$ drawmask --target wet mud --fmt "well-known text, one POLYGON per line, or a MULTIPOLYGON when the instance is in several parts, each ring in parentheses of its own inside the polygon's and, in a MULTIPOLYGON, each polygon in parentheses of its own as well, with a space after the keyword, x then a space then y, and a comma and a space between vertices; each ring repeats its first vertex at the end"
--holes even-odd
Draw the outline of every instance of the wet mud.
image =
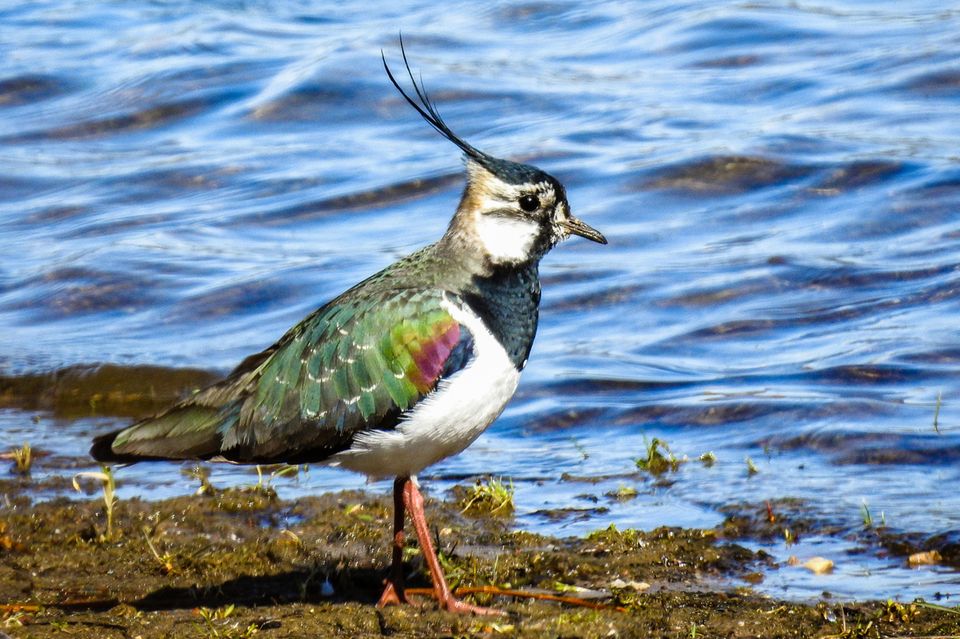
MULTIPOLYGON (((764 505, 743 505, 731 511, 723 525, 713 529, 599 530, 582 538, 552 538, 512 529, 511 516, 463 506, 469 490, 455 491, 448 501, 429 499, 427 510, 452 588, 490 587, 580 599, 585 605, 487 594, 469 594, 465 597, 505 612, 501 618, 458 616, 438 611, 431 598, 419 595, 413 605, 380 609, 374 605, 388 567, 392 504, 387 496, 356 492, 333 493, 291 501, 280 500, 267 484, 221 491, 201 480, 201 494, 159 501, 126 500, 115 503, 110 526, 97 483, 92 483, 90 500, 33 503, 8 484, 0 516, 0 631, 17 638, 62 637, 434 637, 829 637, 946 636, 960 634, 960 611, 932 604, 883 601, 839 604, 826 594, 819 602, 779 601, 751 590, 764 570, 777 569, 770 555, 744 547, 739 541, 779 534, 764 505)), ((785 501, 770 507, 799 532, 829 525, 802 517, 802 504, 785 501)), ((414 539, 405 553, 409 587, 430 586, 414 539)))
POLYGON ((16 375, 0 374, 0 409, 43 410, 56 417, 71 418, 105 415, 137 418, 156 413, 193 390, 201 388, 219 379, 221 375, 208 371, 186 368, 167 368, 155 366, 123 366, 111 364, 78 365, 45 372, 16 375))

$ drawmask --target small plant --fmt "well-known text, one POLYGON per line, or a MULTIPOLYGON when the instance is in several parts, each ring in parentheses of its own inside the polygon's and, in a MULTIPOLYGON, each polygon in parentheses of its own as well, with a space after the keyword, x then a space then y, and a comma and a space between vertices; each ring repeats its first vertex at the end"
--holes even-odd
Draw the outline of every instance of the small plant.
POLYGON ((759 471, 752 459, 749 456, 745 458, 745 462, 747 467, 747 472, 748 476, 753 476, 759 473, 759 471))
POLYGON ((616 491, 611 491, 608 495, 620 501, 625 501, 637 497, 639 493, 635 487, 621 484, 616 491))
POLYGON ((252 488, 255 492, 259 492, 266 493, 270 491, 269 480, 266 483, 264 480, 263 470, 261 465, 257 464, 255 468, 258 478, 257 482, 252 488))
MULTIPOLYGON (((861 518, 865 529, 872 529, 876 524, 868 505, 867 501, 863 499, 861 507, 861 518)), ((886 527, 885 513, 881 510, 880 517, 879 527, 886 527)))
POLYGON ((577 595, 583 593, 586 589, 573 584, 569 584, 559 581, 554 581, 551 587, 555 591, 561 593, 577 595))
POLYGON ((78 480, 81 478, 89 478, 101 482, 106 520, 106 530, 97 538, 101 542, 109 542, 115 539, 113 526, 114 520, 114 511, 118 501, 116 497, 116 486, 112 469, 106 465, 101 465, 101 471, 81 472, 74 476, 72 483, 75 490, 82 493, 82 489, 78 480))
POLYGON ((654 475, 659 475, 669 471, 677 471, 684 460, 677 458, 670 450, 666 443, 656 437, 648 441, 645 437, 646 456, 635 460, 636 466, 640 469, 654 475))
MULTIPOLYGON (((845 611, 843 605, 839 605, 839 625, 838 632, 831 634, 823 635, 821 639, 871 639, 879 637, 879 631, 875 626, 873 620, 869 620, 864 625, 864 619, 858 620, 855 626, 848 627, 845 611)), ((822 613, 825 620, 831 623, 838 623, 838 617, 829 609, 825 609, 822 613)))
POLYGON ((783 530, 783 534, 786 546, 792 546, 796 541, 795 535, 790 528, 785 527, 781 530, 783 530))
POLYGON ((245 639, 257 634, 261 627, 257 624, 251 624, 242 629, 239 622, 229 620, 235 609, 235 604, 230 604, 224 607, 215 609, 203 607, 196 609, 195 613, 199 616, 202 622, 201 628, 206 631, 206 636, 216 639, 245 639))
POLYGON ((460 512, 465 513, 471 511, 476 513, 485 512, 491 514, 511 514, 514 510, 514 486, 511 479, 508 484, 499 479, 495 479, 491 477, 485 482, 479 481, 471 487, 465 505, 460 512))
POLYGON ((717 459, 716 455, 711 451, 709 451, 704 453, 699 456, 699 461, 706 467, 712 467, 716 463, 717 459))
POLYGON ((194 466, 181 470, 182 474, 199 482, 199 486, 195 494, 198 495, 216 495, 220 490, 214 486, 209 480, 211 472, 210 467, 199 464, 195 464, 194 466))
POLYGON ((274 481, 280 478, 290 476, 298 477, 301 471, 306 470, 307 466, 281 464, 274 467, 269 474, 265 474, 265 468, 258 464, 255 468, 258 478, 257 483, 251 486, 244 487, 241 490, 260 494, 269 498, 276 498, 277 494, 273 485, 274 481))
POLYGON ((350 504, 344 507, 343 511, 342 511, 345 517, 352 517, 365 522, 373 522, 376 518, 371 514, 364 512, 364 507, 363 503, 357 503, 353 504, 350 504))
POLYGON ((261 466, 257 464, 256 469, 258 476, 258 481, 256 488, 265 492, 269 492, 273 491, 273 482, 277 479, 289 476, 298 477, 302 467, 298 465, 281 465, 273 469, 265 482, 261 466))
POLYGON ((906 604, 902 604, 891 599, 888 599, 884 608, 878 614, 889 623, 896 623, 903 624, 910 623, 919 613, 918 605, 916 603, 906 604))
POLYGON ((13 470, 16 474, 25 475, 29 474, 32 466, 32 451, 29 443, 25 442, 22 447, 13 449, 11 453, 14 463, 13 470))
POLYGON ((921 598, 917 598, 913 603, 913 605, 928 609, 960 615, 960 606, 955 607, 945 606, 938 604, 930 603, 921 598))
POLYGON ((440 548, 438 543, 437 556, 438 560, 448 581, 450 589, 454 590, 462 584, 468 576, 460 563, 456 561, 453 554, 454 550, 446 551, 440 548))
POLYGON ((589 458, 589 454, 585 447, 579 442, 577 438, 571 436, 570 440, 574 448, 580 455, 583 462, 589 458))
POLYGON ((17 610, 6 611, 3 613, 2 620, 2 627, 6 628, 17 627, 24 627, 30 619, 28 610, 17 610))
POLYGON ((161 572, 165 575, 172 574, 176 569, 173 560, 173 556, 170 552, 159 553, 150 538, 150 531, 149 527, 144 527, 142 531, 146 542, 149 549, 159 565, 161 572))

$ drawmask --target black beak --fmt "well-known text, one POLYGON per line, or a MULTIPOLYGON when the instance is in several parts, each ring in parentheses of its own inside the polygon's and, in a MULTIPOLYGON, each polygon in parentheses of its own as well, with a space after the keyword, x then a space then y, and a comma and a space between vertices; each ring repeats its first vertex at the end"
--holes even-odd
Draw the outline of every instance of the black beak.
POLYGON ((564 229, 570 233, 601 244, 608 244, 607 240, 599 231, 588 225, 579 219, 570 215, 566 220, 561 221, 560 224, 564 229))

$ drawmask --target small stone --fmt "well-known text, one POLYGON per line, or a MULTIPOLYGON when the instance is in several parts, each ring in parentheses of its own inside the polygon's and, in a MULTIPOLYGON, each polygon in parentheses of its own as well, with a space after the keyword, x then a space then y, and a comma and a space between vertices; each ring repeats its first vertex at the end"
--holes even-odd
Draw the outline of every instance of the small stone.
POLYGON ((110 609, 110 613, 116 616, 122 617, 133 618, 137 616, 139 612, 136 608, 128 604, 119 604, 110 609))
POLYGON ((628 581, 618 578, 610 582, 610 587, 614 589, 631 589, 640 592, 650 588, 650 584, 645 582, 632 581, 628 581))
POLYGON ((912 566, 929 565, 934 565, 938 564, 942 561, 942 557, 936 549, 931 551, 928 551, 911 554, 908 558, 908 564, 912 566))
POLYGON ((803 566, 815 574, 828 574, 832 572, 834 567, 834 561, 821 557, 813 557, 805 562, 803 566))

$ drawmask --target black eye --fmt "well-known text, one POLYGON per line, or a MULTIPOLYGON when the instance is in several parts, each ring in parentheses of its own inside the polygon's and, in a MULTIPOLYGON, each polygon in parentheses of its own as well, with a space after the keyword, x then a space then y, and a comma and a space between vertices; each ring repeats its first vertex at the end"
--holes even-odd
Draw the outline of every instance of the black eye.
POLYGON ((532 212, 536 210, 540 207, 540 202, 536 195, 529 194, 522 196, 519 200, 519 204, 522 210, 528 212, 532 212))

